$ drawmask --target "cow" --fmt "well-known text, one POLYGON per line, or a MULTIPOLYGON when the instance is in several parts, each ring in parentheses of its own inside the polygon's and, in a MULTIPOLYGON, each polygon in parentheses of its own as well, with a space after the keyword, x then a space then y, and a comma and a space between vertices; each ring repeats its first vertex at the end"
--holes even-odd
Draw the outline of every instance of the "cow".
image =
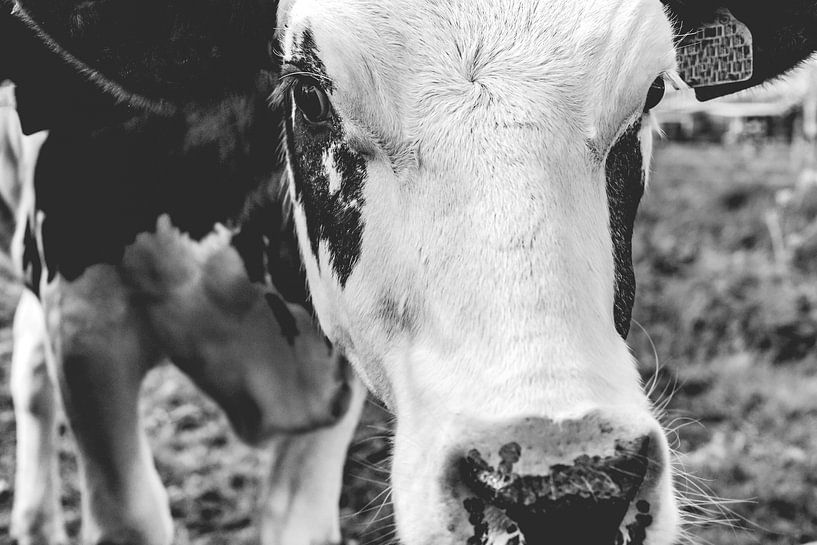
MULTIPOLYGON (((122 131, 98 129, 125 124, 159 155, 179 147, 179 123, 194 142, 242 125, 260 146, 203 145, 198 159, 215 172, 207 183, 184 186, 192 172, 163 164, 159 173, 138 161, 120 186, 135 200, 145 191, 155 197, 170 220, 156 223, 153 239, 174 225, 199 241, 214 217, 248 218, 242 206, 276 184, 250 167, 225 173, 247 154, 256 167, 275 155, 276 133, 263 119, 274 114, 282 120, 286 191, 312 303, 322 331, 396 417, 392 481, 398 536, 406 545, 555 543, 669 545, 679 538, 680 519, 667 440, 642 388, 626 343, 635 291, 629 244, 651 154, 650 111, 660 100, 668 81, 693 85, 700 100, 758 85, 787 71, 817 50, 817 1, 790 0, 771 3, 714 0, 283 0, 273 7, 246 1, 226 7, 214 0, 191 7, 184 2, 116 4, 103 1, 59 4, 30 0, 17 3, 16 16, 43 41, 64 60, 53 70, 70 80, 66 95, 82 107, 64 108, 65 97, 46 95, 43 72, 12 65, 21 89, 31 89, 24 124, 48 126, 63 152, 50 159, 58 166, 36 174, 54 179, 36 200, 42 223, 34 229, 47 268, 81 284, 98 262, 131 263, 147 224, 138 222, 101 251, 98 240, 78 254, 67 234, 95 234, 66 204, 92 158, 128 161, 122 131), (192 200, 201 191, 204 211, 192 200), (188 199, 172 197, 180 186, 188 199)), ((274 281, 284 262, 263 243, 240 252, 247 271, 265 271, 274 281)), ((151 275, 137 267, 129 280, 151 294, 151 275)), ((107 292, 99 278, 84 284, 83 298, 107 292)), ((92 225, 115 225, 118 218, 96 211, 92 225)), ((89 195, 105 194, 111 181, 101 177, 89 195)), ((172 269, 170 251, 150 264, 172 269)))
MULTIPOLYGON (((93 294, 79 295, 70 287, 48 283, 44 294, 61 300, 38 299, 33 289, 24 289, 15 315, 11 384, 17 424, 17 469, 11 533, 18 543, 67 544, 61 514, 56 444, 59 397, 54 386, 59 381, 62 397, 82 398, 67 403, 67 416, 79 446, 79 459, 83 482, 83 540, 94 543, 170 543, 171 527, 168 504, 137 422, 136 399, 142 376, 156 364, 163 348, 225 410, 239 436, 253 445, 263 442, 275 455, 261 509, 261 531, 266 543, 337 543, 340 539, 338 507, 343 456, 325 457, 326 453, 346 452, 365 396, 363 388, 328 346, 304 309, 282 302, 274 292, 256 293, 252 284, 230 265, 231 250, 218 242, 227 238, 223 227, 198 245, 179 235, 165 216, 158 219, 155 237, 144 236, 131 247, 142 253, 134 267, 158 265, 159 269, 132 273, 161 290, 168 277, 184 292, 173 302, 182 312, 149 308, 170 303, 161 299, 163 292, 139 292, 107 270, 95 273, 93 294), (65 367, 75 350, 65 350, 63 342, 109 350, 110 359, 98 364, 113 366, 112 374, 94 371, 85 384, 71 385, 75 371, 65 367), (124 321, 122 329, 136 328, 142 347, 124 345, 129 339, 113 330, 98 331, 96 320, 109 325, 113 312, 156 312, 178 338, 155 338, 149 335, 168 335, 157 318, 149 324, 160 331, 147 334, 139 322, 124 321), (161 263, 151 262, 159 251, 175 253, 175 265, 163 253, 161 263), (149 295, 153 298, 149 306, 128 300, 149 295), (81 332, 66 332, 60 328, 81 326, 81 332), (47 311, 61 314, 46 324, 47 311), (217 275, 208 277, 208 267, 213 267, 217 275), (326 429, 304 433, 330 424, 326 429), (113 421, 105 422, 105 411, 113 421)), ((18 269, 25 269, 27 245, 26 214, 34 209, 33 165, 45 136, 41 133, 22 138, 14 110, 3 107, 1 125, 6 152, 2 156, 4 201, 19 213, 11 252, 18 269)))
MULTIPOLYGON (((274 456, 260 509, 261 533, 264 543, 336 543, 341 540, 338 500, 345 453, 365 398, 365 389, 315 325, 303 292, 304 282, 291 236, 280 228, 288 222, 272 188, 263 187, 246 202, 259 210, 269 205, 272 214, 248 217, 229 226, 215 221, 196 239, 180 231, 169 212, 153 216, 145 233, 115 231, 134 228, 135 214, 146 212, 163 179, 138 202, 116 181, 141 161, 161 176, 164 169, 213 168, 198 156, 202 147, 248 143, 246 128, 223 130, 232 120, 207 117, 198 125, 199 135, 185 123, 178 147, 150 148, 148 134, 110 123, 97 134, 55 125, 47 139, 42 132, 23 137, 16 111, 8 104, 0 110, 0 184, 5 202, 16 212, 17 229, 10 248, 18 270, 25 271, 28 283, 15 314, 11 385, 17 424, 17 463, 11 534, 18 544, 67 544, 61 511, 56 443, 58 406, 62 404, 77 445, 82 494, 82 543, 172 543, 170 508, 139 421, 137 401, 142 378, 164 358, 169 358, 222 407, 240 438, 271 450, 274 456), (276 283, 240 257, 262 243, 263 251, 253 257, 277 260, 276 283), (60 225, 59 214, 68 212, 90 220, 60 225), (115 236, 130 237, 117 256, 115 236), (55 198, 63 202, 54 209, 45 204, 55 198), (120 141, 110 139, 119 128, 120 141)), ((275 161, 264 161, 257 175, 276 177, 275 161)), ((243 115, 241 102, 228 112, 243 115)), ((20 88, 21 107, 27 98, 20 88)))

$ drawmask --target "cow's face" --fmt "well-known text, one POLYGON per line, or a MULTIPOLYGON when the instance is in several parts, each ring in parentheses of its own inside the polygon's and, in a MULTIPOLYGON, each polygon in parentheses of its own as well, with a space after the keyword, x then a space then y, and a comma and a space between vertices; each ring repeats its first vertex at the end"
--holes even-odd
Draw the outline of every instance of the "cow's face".
POLYGON ((532 1, 528 0, 396 0, 295 0, 282 9, 284 72, 281 96, 285 111, 290 187, 296 224, 317 316, 331 340, 341 346, 373 391, 395 411, 397 422, 393 468, 393 493, 400 538, 409 545, 543 542, 606 545, 625 543, 671 544, 677 534, 677 510, 672 492, 666 440, 645 396, 625 341, 633 295, 629 250, 632 221, 643 186, 650 136, 644 110, 653 83, 674 68, 673 30, 659 0, 532 1))

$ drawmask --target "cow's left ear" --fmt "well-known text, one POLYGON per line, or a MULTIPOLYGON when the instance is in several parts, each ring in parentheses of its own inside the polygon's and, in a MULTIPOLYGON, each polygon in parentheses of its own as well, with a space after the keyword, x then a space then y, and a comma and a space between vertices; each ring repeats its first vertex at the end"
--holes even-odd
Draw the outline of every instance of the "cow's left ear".
POLYGON ((755 86, 783 74, 805 60, 817 50, 817 0, 661 0, 666 6, 676 25, 679 74, 694 89, 699 100, 707 100, 755 86))

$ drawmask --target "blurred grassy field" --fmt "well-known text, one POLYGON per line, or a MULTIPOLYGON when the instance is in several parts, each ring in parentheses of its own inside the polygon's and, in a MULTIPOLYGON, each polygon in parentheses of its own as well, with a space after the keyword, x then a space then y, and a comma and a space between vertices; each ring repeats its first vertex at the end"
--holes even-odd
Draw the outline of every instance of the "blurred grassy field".
MULTIPOLYGON (((688 497, 691 542, 716 545, 799 545, 817 540, 817 297, 817 230, 810 226, 817 216, 817 191, 781 194, 795 180, 788 149, 780 147, 744 150, 666 144, 657 149, 653 177, 639 216, 634 244, 639 292, 630 342, 656 403, 666 404, 666 420, 674 446, 679 449, 678 464, 695 479, 678 478, 688 497), (774 251, 773 234, 779 231, 785 252, 774 251)), ((241 445, 227 428, 225 418, 178 373, 167 366, 151 374, 144 389, 143 416, 154 447, 157 466, 167 486, 180 544, 204 545, 257 543, 252 521, 256 498, 263 484, 268 455, 241 445)), ((388 414, 371 402, 350 453, 341 502, 347 536, 362 544, 383 545, 391 535, 393 522, 388 505, 383 505, 389 450, 388 414)), ((5 539, 13 489, 14 424, 8 387, 9 334, 3 329, 0 344, 0 544, 5 539)), ((60 456, 65 481, 63 496, 70 535, 76 535, 79 525, 74 459, 67 436, 60 456)), ((9 290, 0 306, 0 319, 8 316, 13 293, 9 290)))

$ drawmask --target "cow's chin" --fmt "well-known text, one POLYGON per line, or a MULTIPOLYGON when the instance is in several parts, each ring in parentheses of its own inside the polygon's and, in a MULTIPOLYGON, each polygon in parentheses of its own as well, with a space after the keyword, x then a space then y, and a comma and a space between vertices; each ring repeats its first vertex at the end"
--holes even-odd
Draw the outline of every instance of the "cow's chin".
MULTIPOLYGON (((527 474, 557 469, 551 477, 552 494, 558 495, 558 471, 567 471, 572 459, 588 465, 587 482, 573 485, 578 491, 565 498, 561 507, 554 501, 554 513, 536 514, 533 519, 518 516, 521 511, 493 505, 484 492, 475 490, 472 484, 466 484, 468 469, 467 455, 479 450, 482 466, 498 469, 507 452, 508 426, 486 427, 481 431, 492 429, 496 432, 480 439, 473 435, 474 425, 463 434, 463 422, 433 420, 433 425, 416 426, 399 418, 396 432, 392 475, 394 508, 400 544, 409 545, 540 545, 544 542, 553 545, 673 545, 679 538, 679 516, 667 461, 668 449, 660 429, 651 416, 643 418, 649 445, 637 456, 650 460, 644 477, 626 500, 603 507, 610 498, 606 491, 608 476, 594 477, 593 466, 608 455, 602 444, 607 438, 607 424, 600 424, 604 431, 599 433, 596 428, 603 419, 595 414, 566 424, 549 425, 542 418, 522 419, 516 431, 538 428, 548 437, 521 444, 521 457, 512 471, 527 474), (557 443, 561 445, 543 457, 548 462, 530 464, 533 454, 541 445, 551 446, 557 443), (576 456, 576 436, 598 450, 586 457, 576 456), (550 439, 557 428, 572 436, 561 443, 550 439), (505 453, 489 453, 487 445, 494 443, 505 453), (589 493, 582 496, 581 489, 586 486, 589 493), (589 431, 576 434, 578 427, 589 431), (477 447, 468 452, 467 444, 477 447)), ((624 424, 618 430, 631 430, 638 427, 624 424)), ((622 475, 628 472, 627 465, 619 469, 622 475)), ((532 497, 521 502, 540 500, 532 497)), ((495 479, 503 479, 497 472, 495 479)))

